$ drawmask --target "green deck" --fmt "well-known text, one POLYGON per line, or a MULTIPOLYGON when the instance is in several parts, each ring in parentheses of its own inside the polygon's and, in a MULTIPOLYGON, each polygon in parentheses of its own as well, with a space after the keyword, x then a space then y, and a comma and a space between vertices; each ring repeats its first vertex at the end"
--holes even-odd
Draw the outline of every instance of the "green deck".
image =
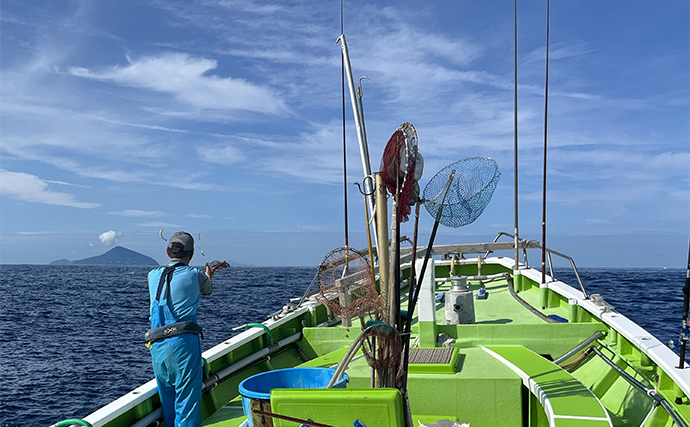
MULTIPOLYGON (((485 283, 490 296, 485 300, 475 300, 476 325, 444 325, 444 304, 437 304, 437 333, 446 333, 456 339, 456 354, 452 373, 410 373, 408 383, 409 396, 412 414, 424 420, 450 418, 476 425, 515 427, 523 426, 523 382, 519 375, 498 360, 481 349, 481 345, 495 345, 524 344, 542 354, 559 355, 570 349, 573 345, 601 329, 601 325, 594 323, 564 324, 550 324, 528 311, 510 295, 506 280, 485 283)), ((310 349, 319 356, 299 366, 331 367, 341 360, 349 344, 359 331, 359 327, 346 328, 337 326, 330 328, 305 328, 302 346, 310 349)), ((346 369, 350 379, 348 390, 370 389, 371 370, 364 358, 357 358, 346 369)), ((232 427, 240 425, 245 417, 235 407, 226 405, 204 422, 203 426, 232 427)), ((556 314, 562 317, 568 317, 568 310, 558 306, 544 311, 548 314, 556 314)), ((538 304, 539 292, 523 291, 521 297, 538 304)), ((437 292, 449 289, 449 284, 437 284, 437 292)), ((474 292, 480 287, 478 283, 469 283, 474 292)), ((403 300, 402 308, 408 304, 403 300)))
MULTIPOLYGON (((453 362, 446 366, 410 371, 408 378, 409 402, 415 421, 431 424, 436 420, 447 418, 477 426, 500 427, 545 427, 641 425, 651 408, 652 401, 595 359, 570 374, 548 360, 560 356, 597 331, 608 333, 608 328, 579 308, 571 306, 557 295, 539 289, 538 285, 526 280, 516 285, 520 297, 547 315, 553 314, 571 321, 567 323, 549 323, 527 310, 510 293, 505 279, 484 283, 490 296, 485 300, 474 299, 476 323, 468 325, 444 325, 444 304, 436 304, 436 325, 417 321, 413 326, 413 336, 427 334, 431 337, 444 333, 455 339, 453 362)), ((294 366, 332 367, 341 360, 348 346, 360 331, 360 327, 308 327, 323 321, 322 314, 317 315, 302 328, 303 338, 297 344, 311 360, 303 362, 294 350, 289 350, 223 384, 205 399, 205 409, 210 415, 202 425, 218 427, 238 427, 245 421, 236 387, 242 379, 261 371, 294 366)), ((301 415, 308 412, 297 397, 302 396, 315 408, 314 414, 322 413, 323 421, 311 416, 314 421, 327 423, 325 417, 339 427, 349 426, 362 413, 341 407, 338 417, 326 411, 336 394, 294 391, 277 392, 286 411, 301 415)), ((371 369, 362 356, 354 359, 346 370, 350 380, 347 390, 351 399, 361 399, 371 392, 371 369)), ((655 373, 644 371, 645 357, 639 356, 615 333, 599 343, 617 351, 626 351, 626 364, 621 361, 620 365, 645 382, 655 373)), ((670 426, 669 417, 656 410, 646 425, 670 426)), ((398 411, 397 400, 388 398, 369 402, 388 411, 398 411)), ((386 415, 388 426, 400 425, 398 416, 386 415)), ((436 292, 447 290, 449 283, 439 283, 436 292)), ((469 283, 475 293, 481 286, 477 283, 469 283)), ((292 426, 298 424, 281 421, 275 425, 292 426)), ((288 329, 284 334, 293 334, 297 329, 288 329)))
POLYGON ((488 353, 507 366, 522 378, 523 383, 539 401, 544 408, 549 421, 558 426, 565 422, 579 421, 578 425, 589 426, 600 425, 611 426, 610 417, 603 405, 590 389, 585 386, 569 373, 558 366, 522 346, 491 346, 482 348, 488 353))

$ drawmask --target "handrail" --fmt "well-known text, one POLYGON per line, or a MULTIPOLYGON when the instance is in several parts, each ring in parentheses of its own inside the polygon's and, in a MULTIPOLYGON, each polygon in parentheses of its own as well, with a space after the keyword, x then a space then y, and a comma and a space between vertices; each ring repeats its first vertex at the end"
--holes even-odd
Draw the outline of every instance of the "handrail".
POLYGON ((688 424, 683 420, 678 412, 673 408, 669 402, 654 389, 650 389, 616 364, 615 362, 605 355, 596 347, 592 346, 586 351, 588 352, 593 351, 598 356, 607 364, 631 384, 639 388, 655 401, 654 406, 661 405, 667 412, 678 427, 688 427, 688 424))
MULTIPOLYGON (((512 234, 505 232, 500 232, 493 242, 446 245, 435 245, 433 248, 433 253, 438 254, 456 252, 474 253, 481 252, 486 252, 485 257, 493 251, 514 249, 514 241, 508 242, 497 242, 501 236, 506 236, 515 239, 512 234)), ((551 276, 555 279, 551 254, 555 255, 569 261, 571 265, 585 299, 589 299, 589 296, 585 288, 573 259, 569 256, 554 250, 546 249, 551 276)), ((525 258, 527 260, 526 249, 541 249, 541 244, 537 241, 532 241, 518 238, 518 249, 523 249, 525 258)), ((401 259, 401 263, 409 262, 412 258, 412 248, 401 248, 400 253, 401 259)), ((426 251, 426 247, 417 247, 417 255, 422 254, 426 251)))
MULTIPOLYGON (((571 257, 557 251, 550 249, 546 248, 546 251, 549 256, 549 263, 551 270, 552 276, 553 278, 553 270, 551 264, 551 253, 569 261, 570 262, 585 299, 589 299, 589 296, 585 289, 576 266, 574 261, 571 257)), ((523 249, 531 248, 538 249, 542 249, 542 246, 538 242, 534 241, 529 241, 519 238, 518 241, 525 242, 523 249)), ((516 238, 509 233, 505 232, 500 232, 496 238, 494 239, 494 243, 497 243, 497 240, 502 236, 507 236, 513 239, 516 238)))
MULTIPOLYGON (((530 241, 523 239, 517 239, 517 243, 519 248, 521 242, 523 243, 522 247, 523 251, 523 255, 525 262, 525 268, 529 268, 528 258, 527 253, 527 248, 540 248, 538 241, 530 241)), ((497 236, 493 241, 495 244, 502 235, 510 236, 514 241, 513 243, 514 245, 516 240, 514 236, 506 232, 500 232, 497 236)), ((488 250, 484 257, 488 257, 490 252, 488 250)))

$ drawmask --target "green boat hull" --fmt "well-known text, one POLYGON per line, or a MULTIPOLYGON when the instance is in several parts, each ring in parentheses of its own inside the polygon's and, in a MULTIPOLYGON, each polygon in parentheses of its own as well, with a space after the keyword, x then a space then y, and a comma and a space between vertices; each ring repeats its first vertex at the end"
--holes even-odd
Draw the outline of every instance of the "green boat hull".
MULTIPOLYGON (((504 274, 504 278, 468 281, 474 307, 475 322, 471 324, 445 325, 445 304, 436 301, 415 311, 412 334, 421 349, 441 348, 437 338, 443 334, 452 340, 449 360, 436 363, 410 363, 407 390, 414 426, 446 419, 476 426, 506 427, 569 426, 670 426, 690 419, 690 375, 674 366, 678 356, 648 333, 604 303, 550 277, 545 285, 540 284, 540 272, 524 266, 516 273, 510 258, 490 257, 481 263, 482 276, 504 274), (482 286, 488 293, 488 299, 475 299, 482 286), (428 321, 430 311, 435 311, 435 321, 428 321), (553 363, 576 347, 572 355, 553 363), (596 354, 590 347, 596 347, 601 355, 596 354)), ((241 381, 260 372, 293 367, 336 367, 361 329, 358 321, 345 328, 320 302, 312 299, 263 323, 271 332, 271 338, 264 328, 253 327, 204 352, 209 369, 203 396, 203 426, 234 427, 247 423, 238 389, 241 381)), ((271 408, 281 415, 336 426, 350 426, 356 419, 368 426, 403 426, 404 414, 402 397, 397 389, 373 389, 369 364, 364 357, 355 357, 345 370, 350 379, 346 390, 276 390, 271 396, 271 408)), ((162 421, 155 381, 151 381, 85 418, 92 426, 141 427, 162 421)), ((435 261, 435 294, 450 290, 450 260, 435 261)), ((454 273, 472 277, 479 274, 477 260, 470 260, 457 267, 454 273)), ((276 418, 271 421, 277 426, 296 426, 300 424, 276 418)), ((403 265, 403 278, 409 274, 409 262, 403 265)), ((448 246, 434 249, 441 257, 448 246)))

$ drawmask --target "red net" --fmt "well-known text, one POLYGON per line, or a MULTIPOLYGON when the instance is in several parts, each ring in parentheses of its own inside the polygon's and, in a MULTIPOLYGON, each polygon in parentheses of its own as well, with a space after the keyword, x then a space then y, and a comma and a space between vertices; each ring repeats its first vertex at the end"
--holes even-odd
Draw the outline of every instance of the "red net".
POLYGON ((382 323, 368 327, 365 331, 365 340, 363 341, 362 350, 369 366, 377 370, 385 370, 397 366, 401 359, 402 347, 402 340, 398 331, 388 324, 382 323))
POLYGON ((407 221, 411 212, 411 207, 417 203, 420 193, 417 181, 421 177, 423 166, 423 159, 418 152, 416 131, 413 125, 409 123, 403 123, 392 135, 385 147, 381 163, 381 174, 382 180, 391 194, 398 195, 398 210, 397 219, 398 223, 407 221))

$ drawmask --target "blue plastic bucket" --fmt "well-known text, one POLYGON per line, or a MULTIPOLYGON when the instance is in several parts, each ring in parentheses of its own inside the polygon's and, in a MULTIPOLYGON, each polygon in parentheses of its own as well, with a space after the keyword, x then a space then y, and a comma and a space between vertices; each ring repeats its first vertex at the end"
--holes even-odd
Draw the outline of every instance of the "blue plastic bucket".
MULTIPOLYGON (((249 427, 254 427, 251 408, 251 401, 256 400, 270 402, 270 390, 277 388, 282 388, 295 389, 299 388, 308 389, 321 389, 326 388, 332 377, 335 373, 335 369, 325 368, 318 368, 302 367, 296 368, 280 369, 257 374, 242 381, 239 385, 239 392, 242 397, 242 404, 244 413, 247 417, 249 427)), ((343 374, 342 378, 334 384, 333 388, 345 388, 349 378, 347 374, 343 374)))

